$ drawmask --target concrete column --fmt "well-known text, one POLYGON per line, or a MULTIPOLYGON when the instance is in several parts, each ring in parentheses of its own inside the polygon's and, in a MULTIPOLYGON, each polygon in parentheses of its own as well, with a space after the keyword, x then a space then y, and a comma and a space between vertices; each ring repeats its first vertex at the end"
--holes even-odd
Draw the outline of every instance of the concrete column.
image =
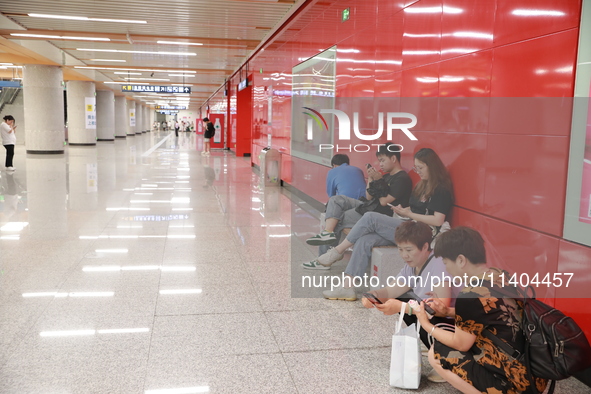
POLYGON ((149 107, 147 107, 148 109, 149 119, 150 129, 151 131, 152 127, 153 124, 156 120, 155 113, 153 109, 149 107))
POLYGON ((148 123, 146 120, 147 111, 147 107, 146 106, 142 104, 142 113, 143 131, 145 132, 149 131, 148 123))
POLYGON ((140 102, 135 102, 136 108, 136 134, 140 134, 144 131, 143 127, 143 123, 142 106, 140 102))
POLYGON ((147 131, 147 129, 145 119, 146 110, 145 105, 141 104, 140 105, 141 109, 142 127, 142 133, 148 132, 147 131))
POLYGON ((126 138, 128 124, 129 122, 129 116, 127 112, 126 100, 125 96, 115 96, 115 138, 126 138))
POLYGON ((68 145, 96 145, 97 134, 96 133, 96 105, 95 86, 94 82, 88 81, 70 81, 66 82, 67 98, 68 132, 68 145))
POLYGON ((38 153, 43 154, 52 153, 57 154, 64 153, 65 130, 63 90, 63 74, 61 68, 56 66, 36 65, 24 65, 23 72, 24 116, 27 120, 25 126, 26 153, 38 153))
POLYGON ((96 100, 97 102, 96 108, 97 118, 97 137, 98 141, 113 141, 115 133, 115 111, 114 92, 109 90, 101 90, 97 92, 96 100))
POLYGON ((127 123, 127 129, 126 130, 127 136, 134 136, 136 133, 136 127, 137 121, 136 114, 135 101, 130 100, 126 100, 127 108, 127 120, 126 125, 127 123))

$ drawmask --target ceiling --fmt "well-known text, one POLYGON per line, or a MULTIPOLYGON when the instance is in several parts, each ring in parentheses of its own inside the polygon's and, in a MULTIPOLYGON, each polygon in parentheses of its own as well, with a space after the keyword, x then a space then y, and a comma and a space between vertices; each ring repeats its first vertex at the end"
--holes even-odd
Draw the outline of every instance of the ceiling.
MULTIPOLYGON (((155 85, 179 85, 190 86, 192 90, 190 108, 197 109, 247 58, 255 48, 292 14, 303 1, 289 0, 174 0, 162 1, 124 0, 0 0, 0 11, 4 18, 0 23, 0 61, 18 65, 35 63, 63 65, 65 78, 95 80, 99 89, 109 88, 121 95, 117 82, 128 82, 155 85), (60 19, 47 16, 78 17, 75 19, 60 19), (30 15, 40 14, 45 16, 39 17, 30 15), (174 43, 157 43, 163 41, 174 43)), ((124 94, 149 103, 155 102, 144 93, 124 94)), ((18 74, 18 69, 9 69, 13 76, 18 74)))

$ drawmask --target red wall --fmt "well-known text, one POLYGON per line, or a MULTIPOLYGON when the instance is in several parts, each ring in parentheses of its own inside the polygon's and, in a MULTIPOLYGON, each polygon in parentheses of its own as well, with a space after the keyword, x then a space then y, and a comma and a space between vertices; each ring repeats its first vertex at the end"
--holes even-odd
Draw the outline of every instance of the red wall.
MULTIPOLYGON (((591 260, 591 248, 562 240, 571 115, 570 99, 574 90, 574 76, 581 6, 580 0, 364 0, 326 1, 311 2, 249 62, 248 68, 254 71, 255 97, 253 107, 254 128, 252 154, 254 164, 261 149, 267 145, 267 134, 271 133, 273 147, 283 152, 282 179, 320 201, 326 201, 324 182, 328 168, 290 156, 289 145, 291 106, 290 97, 274 96, 272 123, 268 125, 265 87, 272 84, 274 89, 290 89, 290 74, 294 65, 336 44, 338 49, 337 58, 337 97, 433 97, 434 116, 420 124, 417 143, 404 139, 403 166, 411 168, 413 152, 422 147, 434 148, 448 167, 453 179, 456 198, 451 224, 472 226, 481 231, 490 243, 489 258, 492 264, 507 268, 529 266, 529 271, 575 272, 572 288, 544 292, 544 296, 576 296, 578 290, 586 287, 583 278, 591 260), (451 110, 448 97, 476 98, 468 104, 477 118, 464 126, 446 122, 445 117, 451 110), (516 114, 513 101, 499 97, 555 98, 516 114), (519 10, 554 11, 548 16, 524 16, 519 10), (350 20, 341 23, 341 11, 350 7, 350 20)), ((555 303, 582 324, 591 339, 591 313, 587 299, 559 299, 555 303)), ((353 164, 362 167, 364 163, 375 161, 375 152, 350 154, 353 164)))

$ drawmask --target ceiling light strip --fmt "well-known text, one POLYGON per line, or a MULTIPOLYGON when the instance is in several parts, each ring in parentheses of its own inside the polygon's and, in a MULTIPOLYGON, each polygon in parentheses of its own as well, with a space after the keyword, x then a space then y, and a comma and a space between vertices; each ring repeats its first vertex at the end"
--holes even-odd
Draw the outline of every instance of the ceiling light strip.
POLYGON ((106 42, 112 41, 108 38, 94 37, 86 37, 70 36, 48 35, 34 34, 16 33, 12 33, 9 35, 16 37, 42 38, 47 39, 71 40, 99 41, 108 41, 106 42))
POLYGON ((147 24, 147 21, 139 20, 110 19, 100 18, 91 18, 79 16, 54 15, 46 14, 41 14, 31 13, 27 16, 32 17, 42 18, 71 20, 86 21, 108 22, 121 23, 130 23, 143 24, 147 24))
POLYGON ((152 54, 161 55, 184 56, 196 56, 196 53, 188 52, 177 52, 155 51, 139 51, 127 50, 107 49, 103 49, 81 48, 76 48, 77 51, 103 52, 114 53, 118 53, 141 54, 152 54))

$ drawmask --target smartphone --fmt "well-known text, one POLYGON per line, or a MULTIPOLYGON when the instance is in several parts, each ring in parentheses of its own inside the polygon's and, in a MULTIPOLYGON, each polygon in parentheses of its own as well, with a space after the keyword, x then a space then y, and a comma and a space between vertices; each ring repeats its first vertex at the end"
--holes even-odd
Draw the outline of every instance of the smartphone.
MULTIPOLYGON (((398 299, 405 299, 403 298, 409 299, 407 298, 413 299, 420 303, 423 301, 413 290, 410 290, 398 297, 398 299)), ((424 304, 425 308, 425 311, 434 316, 436 312, 426 303, 424 304)))
POLYGON ((383 304, 376 296, 370 293, 363 293, 362 296, 366 298, 371 302, 374 304, 383 304))
POLYGON ((368 163, 367 165, 366 163, 366 167, 369 171, 370 168, 372 168, 372 164, 368 163))

